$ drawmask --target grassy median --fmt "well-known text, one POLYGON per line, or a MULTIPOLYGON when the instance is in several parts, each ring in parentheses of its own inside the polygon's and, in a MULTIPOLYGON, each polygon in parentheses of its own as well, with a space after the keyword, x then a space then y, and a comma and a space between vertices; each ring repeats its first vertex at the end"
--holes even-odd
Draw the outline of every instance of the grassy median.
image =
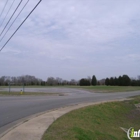
POLYGON ((44 135, 42 139, 43 140, 128 140, 126 133, 120 129, 120 127, 127 128, 134 127, 136 131, 140 129, 140 110, 138 110, 134 105, 140 103, 140 96, 136 97, 132 100, 120 102, 116 102, 106 103, 98 105, 92 106, 87 107, 73 111, 63 116, 54 122, 49 128, 44 135))

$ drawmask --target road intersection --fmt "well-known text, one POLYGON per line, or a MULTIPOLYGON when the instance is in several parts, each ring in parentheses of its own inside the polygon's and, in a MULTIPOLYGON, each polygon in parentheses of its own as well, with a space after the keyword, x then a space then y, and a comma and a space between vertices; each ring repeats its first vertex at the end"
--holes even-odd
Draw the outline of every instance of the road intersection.
MULTIPOLYGON (((0 96, 0 134, 1 134, 8 129, 12 127, 21 121, 30 116, 46 111, 54 109, 72 105, 91 102, 93 103, 105 101, 116 100, 127 98, 133 96, 140 95, 140 91, 131 92, 113 93, 94 93, 87 91, 79 89, 65 88, 28 88, 30 89, 26 89, 26 91, 34 92, 34 91, 38 92, 53 93, 63 93, 66 95, 64 96, 16 96, 0 96)), ((15 90, 19 90, 21 89, 15 88, 15 90)))

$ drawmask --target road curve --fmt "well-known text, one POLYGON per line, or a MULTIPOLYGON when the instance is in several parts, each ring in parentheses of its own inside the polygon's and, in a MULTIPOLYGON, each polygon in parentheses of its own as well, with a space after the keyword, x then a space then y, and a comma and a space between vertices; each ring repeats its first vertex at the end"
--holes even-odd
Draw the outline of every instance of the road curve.
MULTIPOLYGON (((68 95, 64 96, 0 96, 0 134, 10 127, 16 124, 14 122, 25 117, 41 112, 57 108, 69 105, 71 105, 84 102, 97 102, 101 101, 125 98, 137 95, 140 95, 140 91, 131 92, 115 93, 92 93, 88 91, 78 89, 66 88, 26 88, 26 91, 35 92, 35 91, 38 92, 61 93, 65 93, 68 95)), ((21 89, 15 88, 15 90, 19 91, 21 89)), ((5 90, 9 90, 7 89, 2 89, 5 90)))

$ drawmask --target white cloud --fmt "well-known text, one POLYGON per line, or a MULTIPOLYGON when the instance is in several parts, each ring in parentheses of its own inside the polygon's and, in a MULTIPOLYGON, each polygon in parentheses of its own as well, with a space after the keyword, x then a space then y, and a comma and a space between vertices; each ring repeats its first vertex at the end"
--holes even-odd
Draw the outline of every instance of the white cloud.
MULTIPOLYGON (((55 76, 59 75, 63 78, 79 78, 82 76, 97 74, 99 78, 103 78, 109 75, 113 74, 112 76, 118 75, 125 71, 132 76, 137 75, 140 69, 138 66, 140 53, 139 44, 140 44, 139 40, 140 32, 139 34, 140 25, 139 27, 140 19, 140 11, 139 7, 140 1, 123 0, 113 1, 109 0, 105 1, 91 0, 83 1, 85 0, 72 0, 68 1, 62 0, 46 0, 48 1, 43 1, 8 44, 1 53, 1 60, 9 65, 12 72, 8 74, 7 66, 2 68, 2 75, 16 74, 15 69, 17 69, 19 74, 27 73, 32 73, 43 78, 46 70, 48 74, 45 76, 55 76), (107 68, 112 68, 111 73, 107 68), (120 66, 121 70, 115 70, 120 66), (70 70, 69 74, 66 72, 70 70), (34 71, 31 71, 33 67, 34 71)), ((36 1, 31 1, 13 27, 10 31, 8 35, 2 43, 4 43, 17 26, 18 26, 34 5, 36 1)), ((4 5, 0 4, 0 8, 4 5)))

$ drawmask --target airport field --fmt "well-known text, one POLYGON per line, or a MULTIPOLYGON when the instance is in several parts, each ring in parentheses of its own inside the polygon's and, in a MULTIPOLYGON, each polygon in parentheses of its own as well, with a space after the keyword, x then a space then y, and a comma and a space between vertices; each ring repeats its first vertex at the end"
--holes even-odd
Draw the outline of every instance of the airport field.
POLYGON ((115 92, 122 92, 131 91, 135 91, 140 90, 140 86, 134 86, 136 87, 130 86, 75 86, 75 88, 79 88, 91 91, 96 92, 104 93, 115 92))
MULTIPOLYGON (((0 86, 0 95, 20 95, 18 94, 23 95, 39 95, 43 94, 44 96, 44 93, 42 92, 31 92, 27 90, 27 91, 26 93, 26 89, 33 88, 35 90, 37 88, 43 89, 46 88, 46 89, 51 88, 69 88, 80 89, 92 92, 99 93, 107 93, 122 92, 132 91, 136 91, 140 90, 140 86, 26 86, 24 87, 25 91, 25 93, 24 94, 20 94, 20 90, 24 89, 23 88, 22 86, 11 86, 10 89, 11 92, 9 94, 9 87, 7 86, 0 86), (16 91, 12 91, 13 88, 17 88, 20 89, 16 91), (6 92, 5 90, 6 88, 6 92)), ((50 95, 50 93, 46 93, 45 95, 48 95, 46 94, 50 95)), ((52 93, 51 94, 52 96, 52 93)))

